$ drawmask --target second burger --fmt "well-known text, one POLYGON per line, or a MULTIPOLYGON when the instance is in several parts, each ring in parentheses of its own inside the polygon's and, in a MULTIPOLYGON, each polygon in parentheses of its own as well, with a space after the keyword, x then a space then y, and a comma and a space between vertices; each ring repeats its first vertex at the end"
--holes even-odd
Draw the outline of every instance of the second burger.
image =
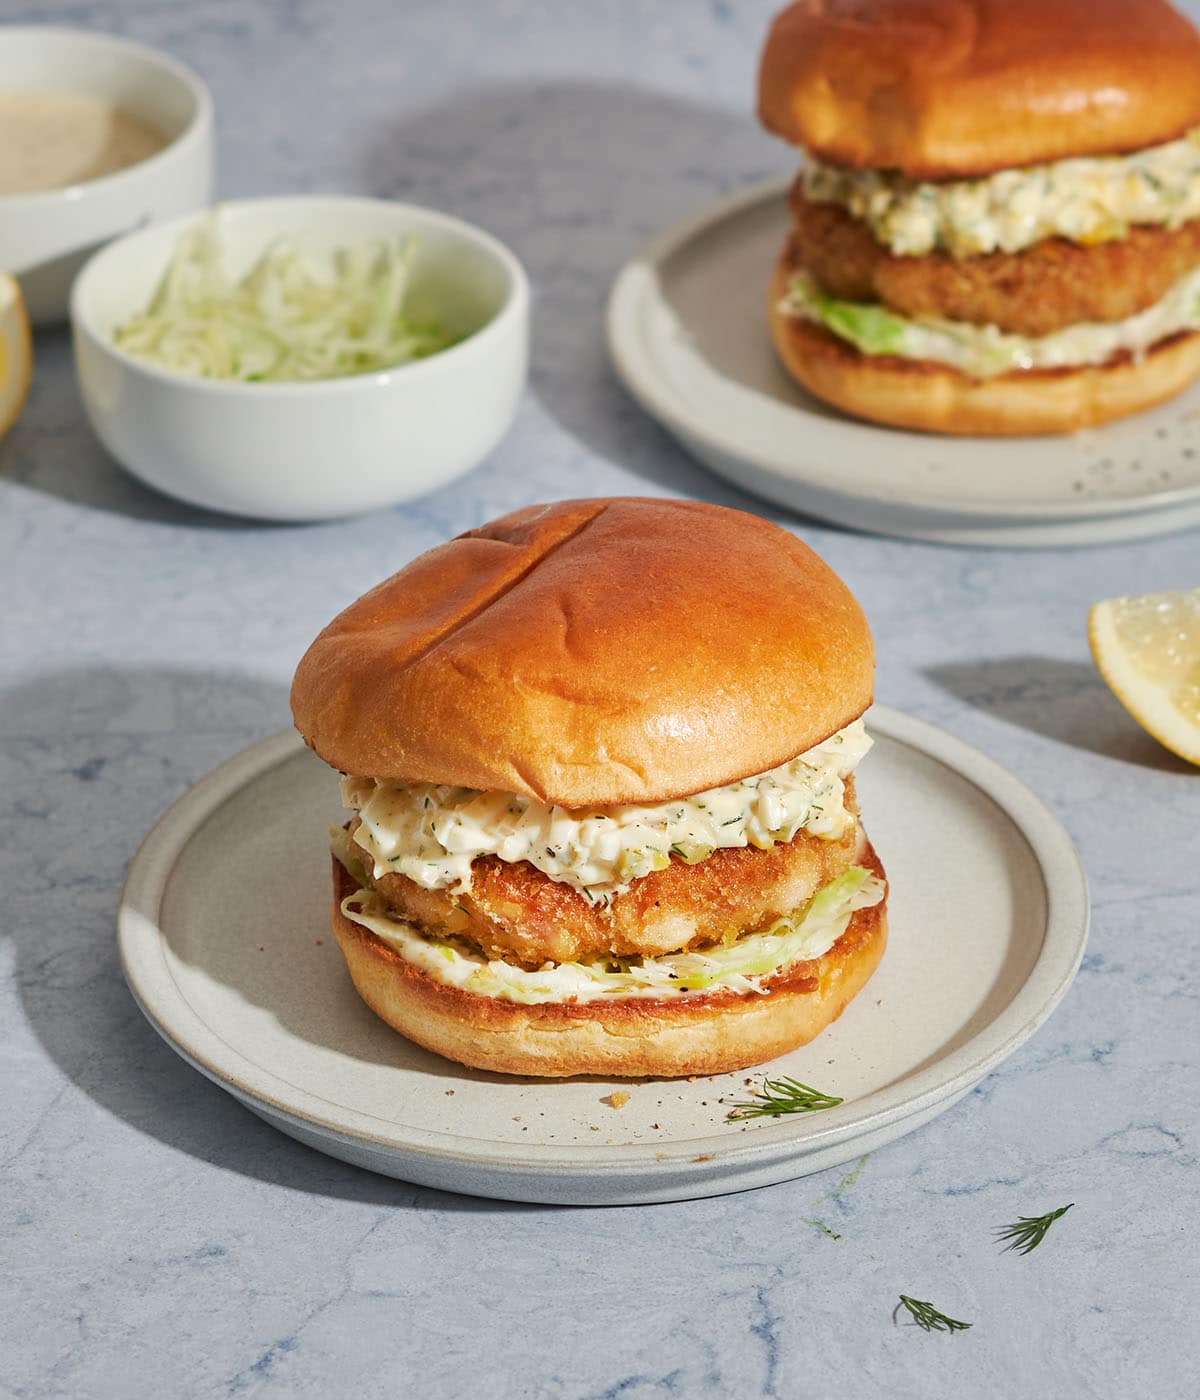
POLYGON ((1131 413, 1171 397, 1200 373, 1200 34, 1164 0, 800 0, 777 17, 766 44, 760 72, 759 113, 769 130, 807 149, 809 160, 791 192, 792 232, 775 274, 770 311, 772 335, 786 367, 809 391, 852 414, 890 424, 944 433, 1015 434, 1066 432, 1131 413))

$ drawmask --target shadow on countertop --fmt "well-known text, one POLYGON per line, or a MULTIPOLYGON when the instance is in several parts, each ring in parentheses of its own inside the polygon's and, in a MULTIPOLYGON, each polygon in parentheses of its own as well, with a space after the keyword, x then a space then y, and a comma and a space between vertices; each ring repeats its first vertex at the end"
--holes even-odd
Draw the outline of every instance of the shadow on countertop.
POLYGON ((947 693, 981 711, 1036 734, 1131 765, 1165 772, 1190 773, 1196 771, 1145 733, 1111 693, 1092 663, 1029 654, 947 663, 926 668, 924 674, 947 693))
MULTIPOLYGON (((556 81, 481 87, 415 113, 401 114, 365 144, 361 178, 373 195, 432 205, 479 224, 507 242, 529 271, 534 291, 530 390, 546 413, 589 450, 667 490, 745 509, 765 507, 702 467, 625 392, 609 362, 605 340, 605 306, 612 281, 626 260, 663 229, 721 196, 793 169, 795 156, 758 126, 750 109, 730 110, 628 85, 556 81)), ((764 295, 771 268, 763 266, 764 295)))
POLYGON ((124 867, 165 806, 212 766, 287 722, 287 688, 276 682, 235 675, 214 676, 175 671, 122 672, 100 667, 49 674, 0 695, 0 761, 12 775, 25 768, 25 789, 0 817, 6 869, 31 873, 7 900, 6 934, 15 944, 14 984, 28 1023, 45 1051, 69 1081, 105 1111, 168 1147, 219 1168, 302 1192, 407 1208, 489 1212, 541 1208, 454 1195, 373 1174, 301 1145, 269 1126, 180 1059, 144 1018, 124 982, 115 934, 115 914, 124 867))
POLYGON ((78 505, 152 523, 201 529, 248 530, 288 528, 271 522, 224 515, 180 502, 149 488, 124 470, 90 430, 73 372, 70 333, 63 325, 35 331, 35 371, 29 397, 19 419, 0 443, 0 481, 11 481, 30 490, 78 505))

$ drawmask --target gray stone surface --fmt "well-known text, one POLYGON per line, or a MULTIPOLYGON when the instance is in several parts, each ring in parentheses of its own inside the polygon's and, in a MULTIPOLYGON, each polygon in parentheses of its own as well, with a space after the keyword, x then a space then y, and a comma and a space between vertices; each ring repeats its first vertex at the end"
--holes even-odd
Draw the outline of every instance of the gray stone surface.
POLYGON ((984 553, 865 538, 786 518, 854 587, 876 628, 880 699, 944 725, 1001 761, 1055 807, 1081 847, 1096 894, 1093 940, 1075 988, 1047 1027, 958 1107, 861 1166, 745 1195, 679 1205, 597 1211, 522 1207, 437 1194, 352 1170, 275 1133, 178 1060, 141 1018, 120 979, 112 923, 122 872, 146 827, 189 784, 236 749, 285 725, 289 673, 312 634, 346 601, 432 543, 523 502, 575 494, 672 493, 754 508, 749 500, 704 473, 623 396, 604 360, 600 315, 610 277, 640 239, 719 193, 790 167, 790 153, 758 131, 750 114, 757 51, 770 3, 413 3, 400 0, 1 4, 0 17, 109 28, 169 49, 203 72, 216 93, 222 195, 308 190, 369 192, 435 205, 484 224, 509 242, 530 268, 536 294, 533 376, 514 430, 490 461, 460 484, 408 508, 304 529, 245 525, 178 506, 129 480, 86 432, 62 332, 38 336, 36 383, 24 417, 0 447, 0 1161, 1 1393, 24 1397, 402 1397, 925 1396, 1173 1397, 1194 1393, 1197 1217, 1198 779, 1134 727, 1100 682, 1086 654, 1085 609, 1096 597, 1197 584, 1200 534, 1092 550, 984 553), (992 1227, 1073 1200, 1077 1207, 1030 1258, 996 1253, 992 1227), (949 1338, 891 1324, 900 1291, 931 1300, 975 1329, 949 1338))

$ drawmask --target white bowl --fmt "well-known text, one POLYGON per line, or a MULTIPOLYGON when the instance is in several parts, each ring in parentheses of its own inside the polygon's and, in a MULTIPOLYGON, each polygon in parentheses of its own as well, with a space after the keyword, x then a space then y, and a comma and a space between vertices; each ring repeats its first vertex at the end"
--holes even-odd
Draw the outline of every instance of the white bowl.
POLYGON ((52 27, 0 27, 0 91, 48 91, 103 100, 160 129, 170 140, 156 155, 114 173, 58 189, 0 196, 0 269, 17 275, 34 324, 52 323, 66 318, 71 281, 82 264, 104 241, 150 222, 205 206, 211 198, 213 177, 213 129, 211 96, 203 80, 172 59, 146 46, 110 36, 52 27))
POLYGON ((395 504, 429 492, 472 469, 491 451, 512 422, 528 368, 529 284, 517 259, 491 235, 455 218, 415 206, 359 197, 276 197, 221 206, 221 237, 227 270, 240 278, 272 243, 286 235, 318 258, 352 242, 413 234, 417 240, 409 303, 415 316, 436 315, 461 341, 445 351, 383 372, 301 383, 248 383, 207 379, 153 367, 114 346, 113 329, 147 305, 182 234, 204 214, 157 225, 111 243, 86 265, 73 288, 71 307, 77 375, 88 416, 103 444, 133 475, 168 494, 210 509, 268 519, 298 521, 338 517, 395 504))

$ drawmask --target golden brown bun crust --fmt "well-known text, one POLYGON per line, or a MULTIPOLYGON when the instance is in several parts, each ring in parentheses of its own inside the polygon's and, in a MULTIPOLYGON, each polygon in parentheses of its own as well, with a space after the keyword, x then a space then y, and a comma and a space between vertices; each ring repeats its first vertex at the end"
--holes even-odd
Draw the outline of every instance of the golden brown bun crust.
POLYGON ((435 548, 352 604, 320 634, 300 662, 291 692, 296 725, 320 758, 350 774, 518 793, 564 806, 658 801, 718 786, 784 763, 856 719, 872 701, 873 647, 865 618, 846 586, 804 543, 757 516, 702 503, 615 497, 525 508, 435 548))
POLYGON ((811 394, 852 415, 892 426, 943 434, 1009 436, 1068 433, 1144 410, 1176 395, 1200 375, 1200 333, 1185 333, 1160 342, 1138 363, 1127 357, 1099 366, 1016 372, 984 380, 972 379, 949 366, 891 356, 867 356, 816 324, 782 312, 779 307, 794 268, 786 251, 776 270, 769 307, 771 336, 785 367, 811 394))
POLYGON ((1175 139, 1200 121, 1200 34, 1164 0, 801 0, 778 15, 768 35, 759 73, 759 116, 766 128, 826 161, 849 166, 897 169, 916 178, 962 177, 1069 157, 1129 151, 1175 139))
MULTIPOLYGON (((366 1004, 387 1023, 420 1046, 460 1063, 492 1072, 551 1078, 586 1074, 610 1077, 667 1077, 722 1073, 763 1063, 810 1041, 837 1018, 874 972, 887 942, 886 902, 856 913, 836 945, 819 958, 796 965, 771 983, 767 995, 724 992, 695 998, 526 1006, 477 995, 435 982, 369 931, 341 914, 340 902, 356 885, 335 859, 332 925, 355 987, 366 1004)), ((883 878, 883 867, 869 846, 863 863, 883 878)))

